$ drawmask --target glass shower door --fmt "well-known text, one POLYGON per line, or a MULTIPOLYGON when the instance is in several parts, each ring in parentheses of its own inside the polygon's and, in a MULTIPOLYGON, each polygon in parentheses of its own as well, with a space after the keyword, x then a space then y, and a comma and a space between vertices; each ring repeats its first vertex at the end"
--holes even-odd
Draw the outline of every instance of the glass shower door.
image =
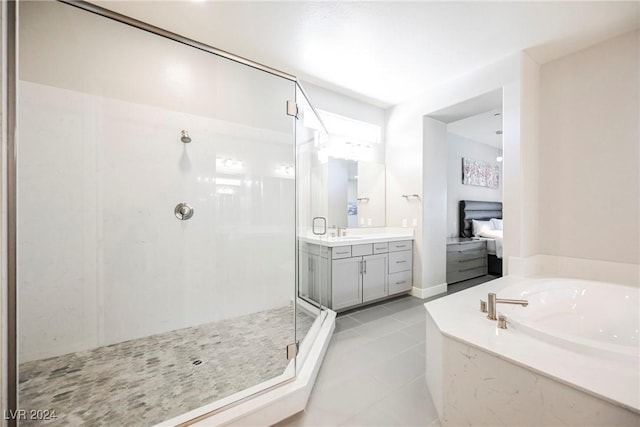
POLYGON ((309 102, 303 90, 297 84, 296 93, 297 114, 295 129, 296 135, 298 232, 297 237, 298 279, 298 336, 306 336, 306 340, 313 340, 320 327, 310 327, 308 334, 304 329, 308 323, 304 319, 313 317, 318 319, 318 326, 323 320, 329 297, 329 282, 330 262, 327 244, 328 233, 326 216, 327 204, 325 186, 327 171, 326 159, 323 162, 323 152, 327 137, 326 131, 319 117, 309 102))
POLYGON ((149 426, 187 413, 198 415, 295 377, 295 361, 287 358, 287 346, 296 342, 295 317, 296 204, 294 118, 286 114, 286 101, 295 99, 295 82, 59 2, 20 2, 18 185, 18 261, 19 408, 56 411, 58 424, 121 425, 135 421, 149 426))

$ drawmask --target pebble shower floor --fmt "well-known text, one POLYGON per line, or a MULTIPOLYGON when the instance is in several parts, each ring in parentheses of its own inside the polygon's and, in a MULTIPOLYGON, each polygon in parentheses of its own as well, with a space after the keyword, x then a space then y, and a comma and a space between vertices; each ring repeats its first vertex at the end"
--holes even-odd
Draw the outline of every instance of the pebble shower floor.
MULTIPOLYGON (((19 397, 21 410, 44 409, 55 412, 56 420, 21 420, 20 426, 39 425, 110 425, 153 425, 245 389, 282 374, 287 366, 285 348, 293 338, 292 328, 293 306, 288 306, 189 328, 169 332, 56 357, 22 363, 19 368, 19 397)), ((306 335, 314 319, 298 309, 297 327, 299 340, 306 335)))

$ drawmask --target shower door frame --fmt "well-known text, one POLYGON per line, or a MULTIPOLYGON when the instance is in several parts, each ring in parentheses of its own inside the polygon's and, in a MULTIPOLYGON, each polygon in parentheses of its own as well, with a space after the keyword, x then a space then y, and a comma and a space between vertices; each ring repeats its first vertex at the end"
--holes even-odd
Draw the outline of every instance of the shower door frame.
MULTIPOLYGON (((6 236, 7 282, 6 302, 2 308, 6 313, 7 324, 6 339, 2 332, 3 349, 6 341, 7 380, 0 396, 6 397, 6 412, 16 414, 18 409, 17 286, 17 158, 16 154, 18 63, 18 0, 10 0, 2 3, 3 24, 2 45, 3 60, 6 65, 2 90, 7 97, 2 100, 6 118, 3 135, 6 139, 6 155, 0 167, 3 172, 1 183, 6 183, 0 190, 0 194, 6 191, 6 229, 2 230, 6 236)), ((150 24, 81 0, 57 0, 57 1, 86 11, 221 57, 290 81, 308 98, 307 94, 296 76, 287 73, 183 36, 150 24)), ((182 425, 187 425, 200 420, 259 395, 294 381, 297 375, 297 368, 293 377, 246 397, 199 416, 182 425)), ((298 274, 298 258, 296 250, 295 268, 294 297, 297 301, 299 281, 298 274)), ((9 417, 6 425, 17 426, 17 417, 9 417)), ((296 313, 298 308, 296 303, 294 307, 294 334, 296 330, 296 313)), ((297 230, 298 222, 297 209, 293 228, 297 230)), ((319 118, 316 108, 309 104, 315 115, 319 118)), ((293 201, 296 207, 299 201, 296 193, 293 201)), ((287 113, 283 102, 283 114, 287 113)), ((294 163, 296 146, 294 140, 294 163)), ((4 228, 4 218, 0 217, 4 228)), ((320 306, 321 311, 326 307, 320 306)))

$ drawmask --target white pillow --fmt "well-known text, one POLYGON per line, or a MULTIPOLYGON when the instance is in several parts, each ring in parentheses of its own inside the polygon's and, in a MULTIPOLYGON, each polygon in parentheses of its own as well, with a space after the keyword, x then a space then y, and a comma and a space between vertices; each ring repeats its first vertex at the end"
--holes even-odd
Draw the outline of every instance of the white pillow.
POLYGON ((494 230, 503 230, 503 221, 502 219, 492 218, 490 221, 494 230))
POLYGON ((482 229, 492 230, 494 229, 492 224, 491 221, 484 221, 472 220, 472 231, 474 236, 478 236, 480 233, 482 229))

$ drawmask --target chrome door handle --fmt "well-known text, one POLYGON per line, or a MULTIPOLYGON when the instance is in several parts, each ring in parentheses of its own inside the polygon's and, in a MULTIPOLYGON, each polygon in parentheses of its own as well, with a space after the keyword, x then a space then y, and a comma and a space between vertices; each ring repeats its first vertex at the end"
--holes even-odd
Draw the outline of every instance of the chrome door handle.
POLYGON ((364 271, 363 271, 365 275, 367 272, 367 263, 365 259, 364 264, 364 271))

